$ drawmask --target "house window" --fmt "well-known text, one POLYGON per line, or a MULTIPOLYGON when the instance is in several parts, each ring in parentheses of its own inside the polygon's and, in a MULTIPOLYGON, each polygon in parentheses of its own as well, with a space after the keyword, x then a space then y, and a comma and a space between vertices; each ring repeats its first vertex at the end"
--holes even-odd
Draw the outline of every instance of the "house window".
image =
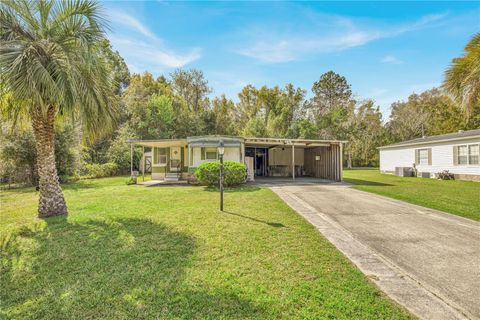
POLYGON ((458 161, 457 161, 459 165, 467 165, 468 163, 468 146, 466 145, 460 145, 462 146, 458 146, 458 161))
POLYGON ((418 164, 421 165, 428 165, 429 163, 429 154, 428 149, 422 149, 418 150, 418 164))
POLYGON ((473 165, 476 164, 478 165, 479 164, 480 152, 480 145, 478 144, 474 145, 469 145, 468 148, 469 148, 468 152, 469 160, 469 164, 473 165))
POLYGON ((216 160, 217 158, 217 148, 205 148, 205 159, 208 160, 216 160))
POLYGON ((156 164, 165 165, 167 162, 167 148, 156 148, 156 157, 155 162, 156 164))

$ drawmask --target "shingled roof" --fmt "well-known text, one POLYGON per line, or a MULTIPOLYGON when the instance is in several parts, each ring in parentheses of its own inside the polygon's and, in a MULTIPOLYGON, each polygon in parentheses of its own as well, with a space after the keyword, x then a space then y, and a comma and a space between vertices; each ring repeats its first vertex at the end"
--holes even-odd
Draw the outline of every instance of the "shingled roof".
POLYGON ((441 142, 446 141, 459 140, 467 138, 471 138, 478 137, 480 140, 480 129, 474 129, 476 130, 459 131, 455 133, 451 133, 447 134, 423 137, 401 142, 380 147, 377 149, 384 149, 397 147, 406 146, 416 145, 435 142, 441 142))

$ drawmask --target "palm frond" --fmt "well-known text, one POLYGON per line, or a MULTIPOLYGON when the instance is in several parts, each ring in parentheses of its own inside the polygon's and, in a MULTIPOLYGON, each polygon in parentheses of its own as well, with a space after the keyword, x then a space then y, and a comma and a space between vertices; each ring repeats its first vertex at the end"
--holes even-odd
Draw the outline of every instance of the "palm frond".
POLYGON ((476 33, 465 47, 463 56, 458 58, 453 59, 451 64, 445 73, 445 79, 443 85, 443 87, 461 104, 468 118, 476 108, 480 108, 480 33, 476 33))
POLYGON ((12 98, 23 102, 12 109, 18 108, 19 113, 26 113, 19 107, 45 111, 53 105, 59 113, 80 119, 89 135, 93 136, 111 128, 115 113, 115 104, 111 75, 100 47, 105 38, 104 32, 106 25, 101 15, 101 9, 97 2, 86 0, 75 0, 61 1, 45 0, 37 1, 20 0, 0 2, 0 69, 6 86, 12 98))

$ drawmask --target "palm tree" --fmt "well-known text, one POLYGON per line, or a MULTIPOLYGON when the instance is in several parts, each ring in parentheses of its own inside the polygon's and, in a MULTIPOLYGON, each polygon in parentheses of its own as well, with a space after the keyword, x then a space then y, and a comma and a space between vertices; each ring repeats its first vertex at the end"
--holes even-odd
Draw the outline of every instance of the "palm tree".
POLYGON ((67 208, 59 182, 55 164, 54 141, 55 132, 54 123, 58 118, 79 119, 89 137, 111 127, 113 117, 111 76, 105 58, 100 54, 99 43, 105 39, 103 25, 98 4, 87 0, 61 1, 44 0, 36 1, 20 0, 10 1, 0 1, 0 71, 4 84, 15 103, 2 103, 2 111, 13 118, 28 117, 32 125, 36 144, 39 181, 39 217, 67 214, 67 208))
POLYGON ((475 108, 480 108, 480 33, 476 33, 464 48, 464 55, 458 58, 454 58, 450 67, 446 72, 444 83, 445 89, 454 96, 456 100, 460 102, 465 111, 467 118, 472 114, 475 108))

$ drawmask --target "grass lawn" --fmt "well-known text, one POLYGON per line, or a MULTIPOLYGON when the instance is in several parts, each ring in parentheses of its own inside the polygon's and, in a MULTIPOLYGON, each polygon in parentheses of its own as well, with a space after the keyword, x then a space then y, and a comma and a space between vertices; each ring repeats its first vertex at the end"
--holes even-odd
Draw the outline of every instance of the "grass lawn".
POLYGON ((480 183, 476 182, 455 180, 442 180, 422 178, 406 177, 399 177, 387 174, 381 174, 377 169, 354 169, 354 170, 344 170, 344 180, 351 183, 355 184, 355 188, 419 205, 439 210, 475 220, 480 221, 480 183))
POLYGON ((269 189, 250 187, 227 192, 225 196, 227 213, 217 211, 218 193, 199 187, 145 187, 124 185, 125 178, 109 178, 79 182, 64 187, 70 213, 68 218, 59 217, 42 220, 35 218, 37 195, 33 189, 2 190, 0 220, 1 243, 0 318, 31 319, 153 319, 328 319, 408 319, 412 316, 387 298, 358 270, 310 225, 288 207, 269 189))

